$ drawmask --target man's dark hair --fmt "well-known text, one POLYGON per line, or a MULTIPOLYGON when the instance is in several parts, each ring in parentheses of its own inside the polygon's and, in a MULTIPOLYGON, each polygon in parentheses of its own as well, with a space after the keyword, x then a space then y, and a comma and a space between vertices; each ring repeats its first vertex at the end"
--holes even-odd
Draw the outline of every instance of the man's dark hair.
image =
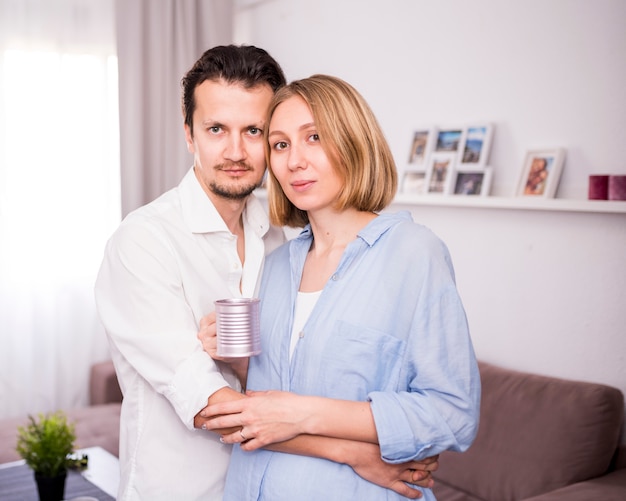
POLYGON ((266 84, 274 91, 286 84, 285 76, 279 64, 263 49, 252 46, 227 45, 214 47, 205 51, 183 78, 181 84, 183 89, 182 102, 184 121, 193 135, 193 115, 196 105, 194 97, 194 92, 197 86, 207 80, 217 80, 222 79, 230 84, 237 83, 247 89, 266 84))

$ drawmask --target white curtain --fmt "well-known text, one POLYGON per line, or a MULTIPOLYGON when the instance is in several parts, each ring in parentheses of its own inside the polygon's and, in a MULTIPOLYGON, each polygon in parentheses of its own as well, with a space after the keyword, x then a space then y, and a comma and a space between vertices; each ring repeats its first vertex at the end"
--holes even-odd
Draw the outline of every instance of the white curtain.
POLYGON ((87 405, 89 367, 95 361, 108 358, 107 342, 96 315, 93 297, 93 285, 106 239, 120 221, 119 155, 117 67, 113 0, 0 0, 0 418, 87 405))
POLYGON ((231 0, 0 0, 0 418, 86 405, 88 401, 88 377, 91 364, 109 357, 107 341, 94 308, 93 286, 106 241, 125 213, 147 202, 178 183, 192 162, 184 143, 180 98, 180 79, 202 52, 213 45, 232 43, 233 7, 231 0))
POLYGON ((119 92, 120 106, 122 209, 123 215, 155 198, 167 190, 177 185, 191 165, 192 159, 186 148, 181 107, 181 78, 205 50, 212 46, 233 43, 233 0, 116 0, 117 44, 118 49, 120 88, 119 92))

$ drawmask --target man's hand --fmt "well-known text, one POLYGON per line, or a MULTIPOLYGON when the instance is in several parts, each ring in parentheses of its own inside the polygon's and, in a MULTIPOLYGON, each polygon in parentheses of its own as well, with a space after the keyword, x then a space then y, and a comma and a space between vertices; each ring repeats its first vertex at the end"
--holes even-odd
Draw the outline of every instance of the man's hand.
POLYGON ((209 429, 212 431, 221 435, 235 433, 242 429, 240 426, 227 428, 211 428, 209 425, 210 421, 220 416, 215 416, 205 417, 201 415, 209 405, 221 402, 225 402, 233 400, 247 398, 246 396, 228 387, 223 387, 208 398, 207 406, 199 411, 194 417, 194 427, 198 429, 209 429))
POLYGON ((217 355, 217 340, 216 317, 215 312, 211 312, 200 320, 199 330, 196 336, 200 341, 205 352, 213 359, 229 364, 235 373, 243 388, 245 389, 246 383, 249 357, 229 358, 221 357, 217 355))
POLYGON ((350 449, 346 461, 359 476, 377 485, 394 491, 411 499, 417 499, 423 496, 421 492, 408 484, 412 484, 420 487, 431 488, 435 484, 431 474, 438 469, 438 456, 429 457, 420 461, 412 461, 400 464, 392 464, 384 462, 380 456, 380 449, 376 445, 360 442, 350 442, 346 444, 350 449))

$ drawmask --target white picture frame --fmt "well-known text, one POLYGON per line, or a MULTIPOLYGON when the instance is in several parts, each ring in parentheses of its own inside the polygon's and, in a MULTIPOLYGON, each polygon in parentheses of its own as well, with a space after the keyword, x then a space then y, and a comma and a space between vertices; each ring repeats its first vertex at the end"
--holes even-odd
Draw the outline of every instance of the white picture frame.
POLYGON ((547 149, 535 149, 526 151, 524 162, 517 185, 516 195, 521 197, 528 196, 547 198, 553 198, 555 194, 562 172, 565 156, 565 148, 551 148, 547 149))
POLYGON ((437 139, 437 127, 433 126, 428 126, 424 127, 416 127, 413 131, 408 159, 408 170, 412 170, 418 168, 425 169, 430 155, 437 139))
POLYGON ((405 170, 403 175, 401 187, 401 192, 408 194, 425 194, 427 171, 419 169, 421 170, 405 170))
POLYGON ((446 195, 450 193, 455 170, 455 164, 457 156, 456 152, 435 152, 431 154, 428 164, 425 189, 425 193, 430 194, 435 194, 446 195))
POLYGON ((459 126, 457 127, 446 127, 437 129, 436 139, 433 150, 433 153, 453 153, 458 154, 459 148, 463 135, 464 127, 459 126))
POLYGON ((493 170, 491 166, 485 166, 479 169, 462 169, 458 166, 454 175, 454 180, 451 187, 451 194, 461 196, 488 196, 491 188, 492 174, 493 170))
POLYGON ((470 125, 464 128, 458 152, 459 156, 457 163, 458 169, 473 169, 480 168, 488 164, 488 159, 492 141, 494 126, 490 123, 484 123, 482 124, 470 125))

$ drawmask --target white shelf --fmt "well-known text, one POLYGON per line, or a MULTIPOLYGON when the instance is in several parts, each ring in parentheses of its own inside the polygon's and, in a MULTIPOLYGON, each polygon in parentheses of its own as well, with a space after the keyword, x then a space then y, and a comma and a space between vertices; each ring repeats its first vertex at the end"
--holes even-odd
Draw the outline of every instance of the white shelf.
POLYGON ((484 208, 526 210, 560 211, 573 212, 608 213, 626 213, 626 201, 584 200, 519 197, 508 198, 504 197, 467 196, 459 195, 433 195, 397 194, 392 204, 403 205, 430 206, 472 208, 484 208))
MULTIPOLYGON (((504 197, 449 195, 422 195, 397 193, 391 205, 437 206, 444 207, 505 209, 518 210, 529 210, 552 211, 626 214, 626 201, 588 200, 562 199, 555 199, 539 197, 504 197)), ((267 192, 263 189, 257 189, 254 194, 262 200, 267 199, 267 192)))

